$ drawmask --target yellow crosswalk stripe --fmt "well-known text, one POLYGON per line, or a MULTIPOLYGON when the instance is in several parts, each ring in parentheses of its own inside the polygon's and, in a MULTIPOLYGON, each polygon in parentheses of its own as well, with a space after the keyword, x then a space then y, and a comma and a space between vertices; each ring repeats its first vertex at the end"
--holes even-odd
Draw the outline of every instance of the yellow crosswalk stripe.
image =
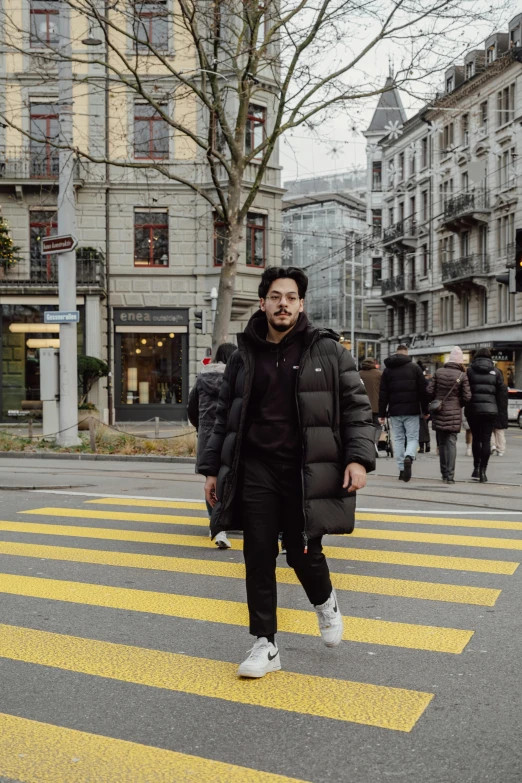
POLYGON ((364 513, 358 513, 356 516, 359 521, 374 521, 382 523, 393 523, 423 525, 459 527, 522 531, 522 522, 498 520, 470 519, 443 517, 417 516, 409 515, 364 513))
MULTIPOLYGON (((323 550, 328 558, 364 562, 388 563, 396 565, 508 575, 512 575, 519 566, 519 562, 502 561, 485 559, 430 555, 367 549, 357 549, 346 546, 324 546, 323 550)), ((71 525, 63 525, 0 521, 0 531, 39 535, 47 535, 140 543, 201 548, 209 548, 209 539, 205 536, 168 534, 129 530, 83 527, 78 527, 71 525)), ((241 542, 232 541, 233 549, 241 547, 241 542)))
POLYGON ((116 520, 121 521, 140 522, 158 524, 171 524, 204 527, 208 529, 209 525, 209 519, 200 517, 170 515, 162 514, 152 514, 128 512, 75 509, 46 507, 17 512, 20 514, 26 514, 42 516, 59 517, 83 519, 92 519, 108 521, 116 520))
POLYGON ((296 779, 204 758, 58 726, 0 713, 0 775, 28 783, 96 783, 220 783, 307 783, 296 779))
POLYGON ((282 671, 265 678, 252 687, 252 682, 237 678, 237 664, 179 654, 75 637, 14 626, 0 625, 0 657, 116 680, 250 705, 409 732, 432 700, 434 694, 416 691, 282 671))
MULTIPOLYGON (((164 571, 210 576, 244 579, 246 574, 244 564, 218 561, 171 557, 66 547, 0 542, 0 555, 28 557, 73 562, 164 571)), ((487 606, 493 606, 501 593, 499 589, 466 586, 346 574, 330 572, 334 587, 338 590, 429 600, 487 606)), ((276 568, 277 582, 284 584, 299 584, 299 580, 291 568, 276 568)))
POLYGON ((428 543, 440 545, 462 546, 480 548, 487 548, 517 550, 522 550, 522 539, 494 538, 489 537, 445 534, 438 534, 402 531, 394 531, 375 529, 357 528, 350 536, 360 539, 372 539, 398 541, 406 541, 420 543, 428 543))
MULTIPOLYGON (((104 585, 4 574, 0 574, 0 593, 133 611, 240 626, 248 626, 248 613, 246 604, 230 601, 108 586, 104 585)), ((354 617, 345 617, 344 640, 349 641, 457 654, 461 653, 473 635, 473 631, 354 617)), ((309 611, 278 608, 279 631, 314 636, 319 635, 315 613, 309 611)))
POLYGON ((97 504, 143 508, 163 508, 206 511, 206 507, 205 503, 199 502, 152 500, 137 498, 112 498, 99 498, 83 501, 87 504, 97 504))

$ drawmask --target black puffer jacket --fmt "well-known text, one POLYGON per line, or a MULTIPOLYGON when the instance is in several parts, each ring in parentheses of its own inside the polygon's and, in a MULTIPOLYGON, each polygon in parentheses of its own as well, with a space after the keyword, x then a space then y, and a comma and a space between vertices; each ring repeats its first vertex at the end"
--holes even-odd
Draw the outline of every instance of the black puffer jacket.
POLYGON ((196 473, 199 473, 199 463, 203 454, 214 426, 218 398, 224 376, 225 363, 219 362, 204 366, 201 372, 196 378, 196 382, 190 393, 188 401, 187 412, 190 423, 195 427, 198 432, 196 467, 196 473))
POLYGON ((420 415, 421 411, 425 413, 427 409, 427 382, 419 366, 412 362, 412 358, 404 354, 397 354, 385 359, 385 369, 382 375, 379 398, 379 414, 381 418, 387 416, 403 416, 420 415))
MULTIPOLYGON (((351 462, 361 463, 369 472, 375 468, 374 429, 369 401, 350 353, 338 344, 338 336, 330 330, 321 330, 309 325, 304 336, 304 351, 301 358, 296 387, 296 397, 302 440, 303 507, 305 518, 305 537, 312 538, 327 534, 349 533, 353 531, 356 497, 342 488, 344 468, 351 462)), ((205 476, 217 476, 217 502, 212 512, 211 531, 213 537, 222 530, 242 528, 241 513, 235 514, 235 500, 239 500, 238 477, 242 443, 255 363, 255 344, 245 335, 241 333, 238 337, 238 350, 228 361, 218 403, 215 427, 198 470, 205 476)), ((260 311, 251 318, 266 317, 260 311)))
POLYGON ((473 360, 467 371, 471 392, 471 401, 466 405, 465 412, 468 419, 479 416, 497 417, 499 413, 507 415, 507 392, 501 372, 494 365, 493 361, 486 357, 480 357, 473 360))
POLYGON ((462 407, 471 400, 471 392, 466 372, 463 366, 454 362, 449 362, 436 371, 428 386, 428 396, 431 402, 434 398, 444 402, 440 411, 432 414, 433 429, 437 431, 458 433, 461 429, 462 423, 462 407))

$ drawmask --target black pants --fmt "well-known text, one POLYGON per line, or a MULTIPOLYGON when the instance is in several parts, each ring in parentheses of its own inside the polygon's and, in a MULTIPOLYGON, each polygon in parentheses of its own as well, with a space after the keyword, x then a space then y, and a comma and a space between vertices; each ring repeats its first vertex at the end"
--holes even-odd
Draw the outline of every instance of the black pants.
POLYGON ((439 449, 439 454, 441 473, 442 477, 453 480, 454 479, 457 449, 457 433, 453 432, 437 431, 437 438, 439 449))
POLYGON ((473 439, 472 446, 474 465, 475 468, 486 470, 491 452, 491 437, 494 427, 495 421, 493 417, 481 416, 483 417, 468 417, 468 422, 472 432, 473 439))
POLYGON ((287 553, 286 557, 288 565, 293 568, 311 603, 315 605, 325 603, 332 590, 328 566, 322 550, 321 538, 308 540, 308 551, 305 555, 303 536, 304 520, 302 504, 302 483, 300 466, 277 463, 270 464, 255 460, 246 460, 243 466, 242 475, 243 482, 241 511, 244 527, 244 554, 246 570, 246 585, 250 624, 250 633, 258 637, 275 634, 277 630, 276 612, 277 608, 276 564, 278 553, 278 534, 282 530, 287 553))

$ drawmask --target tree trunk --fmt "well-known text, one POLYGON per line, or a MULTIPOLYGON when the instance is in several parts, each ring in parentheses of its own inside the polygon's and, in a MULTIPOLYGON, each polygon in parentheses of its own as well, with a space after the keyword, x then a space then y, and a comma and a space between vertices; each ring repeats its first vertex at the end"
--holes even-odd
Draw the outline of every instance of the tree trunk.
POLYGON ((228 227, 225 257, 220 276, 218 292, 217 306, 212 338, 212 356, 216 355, 217 348, 224 342, 229 342, 229 333, 232 307, 240 244, 242 237, 242 224, 237 222, 237 213, 232 216, 228 227))

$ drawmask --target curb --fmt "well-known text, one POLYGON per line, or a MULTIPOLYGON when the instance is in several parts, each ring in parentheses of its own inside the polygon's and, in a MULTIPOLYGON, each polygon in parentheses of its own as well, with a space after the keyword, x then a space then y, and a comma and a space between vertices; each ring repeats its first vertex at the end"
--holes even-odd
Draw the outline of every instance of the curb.
POLYGON ((188 457, 145 455, 115 455, 68 453, 36 452, 22 452, 0 451, 0 458, 41 459, 75 460, 78 461, 103 461, 126 462, 177 463, 191 464, 195 464, 197 458, 193 457, 188 457))

